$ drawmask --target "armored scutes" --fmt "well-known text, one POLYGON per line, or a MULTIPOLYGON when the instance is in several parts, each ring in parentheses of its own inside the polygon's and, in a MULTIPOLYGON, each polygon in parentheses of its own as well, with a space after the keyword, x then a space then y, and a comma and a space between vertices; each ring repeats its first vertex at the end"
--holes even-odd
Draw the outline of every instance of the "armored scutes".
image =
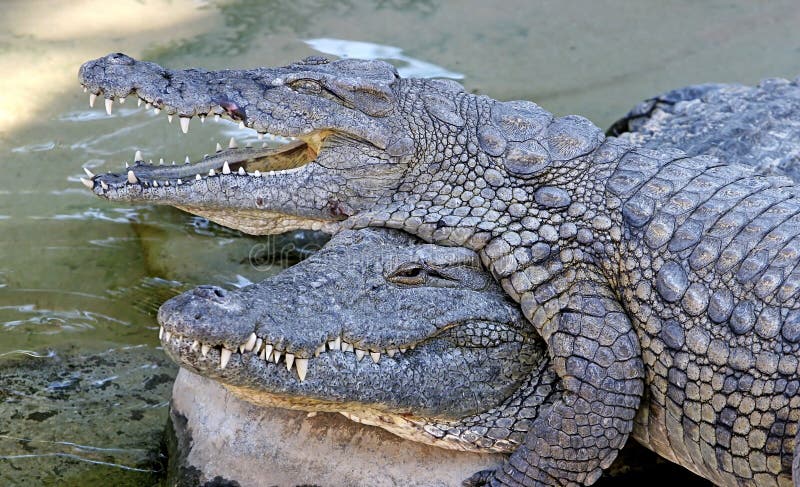
MULTIPOLYGON (((118 54, 85 64, 80 78, 92 95, 105 94, 107 101, 133 92, 171 114, 185 117, 223 113, 254 129, 301 139, 274 154, 226 153, 200 166, 212 165, 208 177, 196 176, 189 185, 182 178, 193 169, 155 169, 138 165, 125 176, 101 175, 86 182, 101 197, 169 203, 255 233, 304 227, 328 230, 373 226, 397 227, 431 242, 473 249, 544 340, 563 392, 550 408, 541 411, 503 469, 478 477, 490 485, 591 484, 611 462, 630 433, 647 383, 646 443, 661 454, 722 485, 753 483, 768 485, 789 480, 800 402, 796 395, 800 333, 798 254, 800 247, 796 191, 790 180, 754 175, 753 169, 671 149, 643 149, 604 135, 586 119, 574 116, 556 118, 531 102, 501 102, 465 93, 452 82, 400 79, 391 67, 380 62, 311 60, 284 68, 218 72, 171 71, 118 54)), ((798 98, 797 83, 785 83, 785 96, 798 98)), ((795 121, 799 113, 789 111, 773 115, 795 121)))

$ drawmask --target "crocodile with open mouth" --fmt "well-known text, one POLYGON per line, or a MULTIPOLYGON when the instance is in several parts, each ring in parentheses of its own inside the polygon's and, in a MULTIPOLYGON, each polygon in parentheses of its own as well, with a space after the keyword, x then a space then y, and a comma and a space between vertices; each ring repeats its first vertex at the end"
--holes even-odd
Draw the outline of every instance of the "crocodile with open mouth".
MULTIPOLYGON (((186 130, 191 116, 223 115, 255 130, 298 139, 275 151, 225 152, 194 165, 162 169, 138 164, 122 175, 93 175, 85 182, 97 194, 112 200, 148 201, 174 205, 250 233, 270 233, 303 227, 329 231, 370 226, 399 228, 430 242, 473 249, 542 338, 562 390, 551 406, 541 410, 503 468, 475 475, 474 481, 494 485, 592 484, 612 461, 634 427, 633 418, 646 391, 645 443, 656 452, 721 485, 787 483, 790 474, 800 409, 797 354, 800 350, 799 207, 793 182, 785 178, 758 176, 750 167, 726 164, 711 156, 692 156, 673 148, 641 148, 604 134, 582 116, 556 118, 532 102, 501 102, 468 93, 451 81, 401 79, 389 64, 373 61, 309 59, 286 67, 236 71, 167 70, 117 53, 83 65, 80 80, 93 96, 104 95, 109 111, 115 98, 135 94, 158 109, 179 117, 186 130), (189 176, 199 168, 209 173, 189 176)), ((798 83, 772 82, 756 89, 774 121, 797 119, 798 83)), ((246 334, 237 343, 258 344, 246 334)))

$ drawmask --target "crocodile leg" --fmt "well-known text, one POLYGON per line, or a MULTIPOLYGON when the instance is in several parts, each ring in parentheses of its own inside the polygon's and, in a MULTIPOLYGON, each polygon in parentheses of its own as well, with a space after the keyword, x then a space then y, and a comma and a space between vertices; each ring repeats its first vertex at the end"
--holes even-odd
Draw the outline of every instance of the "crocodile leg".
MULTIPOLYGON (((638 338, 629 319, 618 301, 600 276, 587 274, 576 279, 563 295, 550 298, 552 303, 564 301, 564 306, 539 329, 549 346, 555 372, 562 378, 565 391, 562 399, 535 421, 525 439, 502 468, 493 473, 478 472, 467 485, 518 486, 541 485, 589 485, 599 478, 603 470, 611 464, 633 428, 633 421, 643 393, 644 366, 641 358, 638 338)), ((540 309, 547 309, 549 304, 544 304, 540 309)))

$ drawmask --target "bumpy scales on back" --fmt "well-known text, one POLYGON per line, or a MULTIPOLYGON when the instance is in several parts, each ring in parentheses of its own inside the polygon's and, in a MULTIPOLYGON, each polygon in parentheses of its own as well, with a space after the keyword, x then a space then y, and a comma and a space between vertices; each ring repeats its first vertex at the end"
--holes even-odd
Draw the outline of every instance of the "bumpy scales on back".
POLYGON ((651 404, 649 423, 650 440, 662 453, 719 483, 735 485, 739 481, 773 482, 790 468, 794 441, 783 439, 796 431, 800 399, 785 388, 796 385, 800 334, 798 245, 800 204, 789 180, 752 175, 752 169, 678 151, 636 148, 621 140, 609 138, 582 116, 555 118, 532 102, 502 102, 466 93, 452 81, 403 80, 385 63, 348 60, 326 63, 316 59, 282 68, 216 72, 172 71, 118 54, 84 64, 80 80, 91 93, 111 99, 135 93, 162 110, 186 118, 214 113, 227 115, 256 130, 300 139, 281 150, 200 164, 220 164, 208 174, 177 186, 175 180, 192 171, 136 166, 134 176, 100 175, 87 182, 98 195, 114 200, 151 201, 175 205, 257 234, 306 227, 334 231, 347 227, 384 226, 402 229, 432 242, 473 248, 544 340, 564 392, 556 403, 533 422, 528 434, 501 469, 475 478, 491 485, 591 484, 612 461, 628 436, 647 381, 651 404), (787 392, 764 401, 745 399, 782 389, 787 392), (697 378, 707 387, 693 387, 697 378))

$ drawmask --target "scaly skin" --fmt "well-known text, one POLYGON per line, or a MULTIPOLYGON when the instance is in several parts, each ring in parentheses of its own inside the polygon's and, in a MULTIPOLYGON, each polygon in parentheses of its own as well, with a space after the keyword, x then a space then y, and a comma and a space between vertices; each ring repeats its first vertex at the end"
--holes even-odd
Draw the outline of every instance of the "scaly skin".
POLYGON ((406 234, 392 230, 368 229, 341 232, 314 256, 262 282, 232 292, 205 285, 167 301, 159 311, 163 347, 178 364, 219 381, 251 402, 312 411, 336 411, 360 422, 380 426, 406 438, 446 448, 469 451, 510 453, 523 441, 530 423, 561 394, 554 372, 550 371, 546 348, 517 307, 482 268, 477 254, 467 249, 426 245, 406 234), (221 362, 222 352, 231 354, 226 363, 221 362))
POLYGON ((722 485, 787 480, 800 405, 796 395, 800 314, 797 310, 798 212, 794 189, 787 180, 753 175, 752 169, 674 150, 641 149, 604 135, 585 118, 570 116, 556 119, 531 102, 502 102, 467 94, 454 83, 424 80, 401 80, 385 63, 345 61, 223 73, 167 72, 159 67, 114 55, 83 65, 80 80, 94 93, 123 97, 132 91, 184 116, 225 109, 253 129, 303 138, 308 149, 304 165, 262 177, 218 175, 178 188, 145 184, 169 174, 146 168, 132 185, 115 176, 97 176, 87 183, 102 197, 170 203, 238 226, 233 209, 246 216, 245 231, 308 227, 329 230, 374 226, 396 227, 435 243, 473 248, 543 339, 564 392, 548 411, 541 411, 506 466, 481 478, 490 485, 591 484, 611 462, 631 431, 646 381, 650 405, 646 441, 661 453, 722 485))

